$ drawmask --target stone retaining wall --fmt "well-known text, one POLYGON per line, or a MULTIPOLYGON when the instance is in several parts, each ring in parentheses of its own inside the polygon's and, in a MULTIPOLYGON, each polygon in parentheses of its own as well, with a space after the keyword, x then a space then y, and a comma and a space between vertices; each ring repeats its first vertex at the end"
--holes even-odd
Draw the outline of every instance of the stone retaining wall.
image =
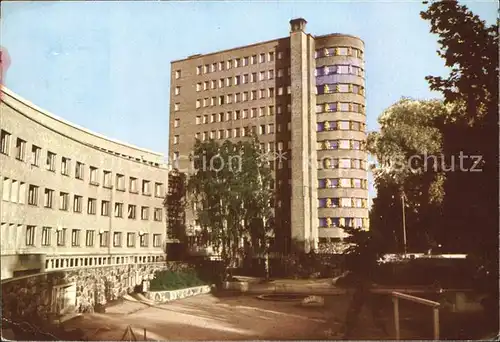
POLYGON ((157 302, 162 303, 169 302, 175 300, 181 299, 197 295, 202 294, 210 293, 212 287, 208 285, 203 285, 205 286, 200 286, 183 289, 174 290, 168 291, 151 291, 144 294, 147 299, 157 302))
POLYGON ((105 304, 126 294, 133 292, 136 285, 140 285, 142 281, 152 279, 156 271, 166 270, 179 271, 191 268, 187 264, 176 262, 162 262, 158 263, 134 264, 106 266, 49 272, 2 281, 2 296, 1 301, 3 317, 19 321, 26 320, 32 321, 37 320, 46 320, 55 314, 53 310, 53 289, 59 285, 72 284, 76 285, 76 299, 74 303, 64 302, 65 312, 93 312, 96 304, 105 304))

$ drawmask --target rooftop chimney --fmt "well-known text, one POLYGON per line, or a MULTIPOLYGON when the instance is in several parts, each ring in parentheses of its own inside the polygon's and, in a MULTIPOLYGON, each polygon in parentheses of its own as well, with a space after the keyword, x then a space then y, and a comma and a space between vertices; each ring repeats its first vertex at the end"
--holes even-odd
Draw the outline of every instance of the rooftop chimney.
POLYGON ((291 32, 298 32, 300 31, 305 32, 306 26, 307 21, 305 19, 301 18, 298 18, 290 20, 291 32))

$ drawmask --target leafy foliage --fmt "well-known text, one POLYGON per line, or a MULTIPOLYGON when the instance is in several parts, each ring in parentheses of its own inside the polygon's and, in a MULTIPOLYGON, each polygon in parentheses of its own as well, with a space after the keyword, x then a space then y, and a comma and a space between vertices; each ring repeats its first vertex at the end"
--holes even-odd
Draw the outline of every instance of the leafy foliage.
POLYGON ((267 238, 274 228, 268 224, 272 214, 270 204, 273 199, 273 193, 270 189, 271 177, 270 169, 265 165, 259 153, 259 144, 256 138, 252 139, 235 143, 228 140, 221 144, 211 140, 207 142, 196 141, 193 154, 195 173, 188 180, 188 190, 192 202, 196 204, 196 214, 202 230, 202 238, 204 243, 212 246, 225 262, 226 267, 231 266, 237 257, 242 255, 241 240, 246 239, 256 253, 267 249, 267 238))
POLYGON ((167 234, 169 238, 181 240, 181 242, 185 242, 186 233, 185 218, 186 196, 186 175, 175 170, 173 171, 169 173, 168 184, 168 193, 165 199, 164 203, 167 215, 167 234))
POLYGON ((442 150, 442 134, 440 129, 449 116, 450 109, 438 100, 423 101, 403 98, 383 112, 378 120, 381 128, 380 132, 371 132, 368 137, 368 150, 378 161, 378 167, 374 169, 375 185, 378 191, 371 212, 371 228, 384 235, 384 247, 387 252, 395 252, 402 251, 403 244, 402 213, 402 202, 401 197, 404 193, 406 203, 407 239, 410 249, 417 250, 427 249, 434 243, 436 230, 440 222, 440 206, 444 196, 443 183, 445 174, 442 168, 441 154, 442 150))
MULTIPOLYGON (((444 93, 445 103, 453 104, 454 110, 450 118, 451 125, 447 125, 443 131, 444 152, 448 155, 457 155, 461 152, 469 156, 481 156, 481 162, 476 166, 482 172, 453 172, 448 174, 444 186, 446 194, 443 207, 443 215, 450 230, 445 236, 446 240, 443 244, 444 249, 473 253, 491 276, 491 283, 498 293, 498 273, 498 110, 498 25, 489 26, 465 6, 461 6, 455 1, 443 1, 432 3, 421 15, 423 19, 428 20, 431 26, 430 32, 438 35, 440 48, 438 53, 445 61, 445 65, 451 68, 451 72, 447 78, 431 76, 426 77, 432 89, 444 93)), ((465 164, 465 168, 471 168, 475 162, 469 159, 465 164)))
POLYGON ((194 270, 189 270, 176 272, 167 270, 169 271, 164 271, 156 272, 154 278, 150 282, 150 290, 155 291, 162 291, 182 289, 192 287, 198 286, 205 285, 205 282, 200 279, 197 274, 194 270))

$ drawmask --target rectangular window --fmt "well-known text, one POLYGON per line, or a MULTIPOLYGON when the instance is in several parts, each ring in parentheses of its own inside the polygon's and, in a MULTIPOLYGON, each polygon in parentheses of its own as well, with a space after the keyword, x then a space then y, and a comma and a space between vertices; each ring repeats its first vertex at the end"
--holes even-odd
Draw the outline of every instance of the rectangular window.
POLYGON ((259 63, 264 63, 265 61, 265 53, 263 53, 259 55, 259 63))
POLYGON ((60 192, 60 210, 62 210, 67 211, 69 207, 69 194, 64 192, 60 192))
POLYGON ((26 141, 23 140, 19 138, 17 138, 16 145, 16 159, 21 160, 19 161, 24 161, 25 159, 26 141))
POLYGON ((122 191, 126 190, 125 189, 125 176, 121 174, 116 174, 116 189, 122 191))
POLYGON ((239 76, 235 76, 234 79, 234 85, 240 85, 241 83, 241 76, 237 75, 239 76))
POLYGON ((49 189, 46 188, 44 192, 44 207, 47 208, 52 208, 53 204, 53 190, 49 189))
POLYGON ((274 70, 269 70, 268 73, 268 79, 274 79, 274 70))
POLYGON ((274 134, 274 124, 269 124, 268 127, 268 134, 274 134))
POLYGON ((1 130, 0 133, 0 152, 4 154, 9 155, 10 149, 10 144, 11 134, 3 130, 1 130))
POLYGON ((196 73, 197 75, 201 75, 202 73, 202 66, 197 66, 196 69, 196 73))
POLYGON ((268 60, 269 62, 273 62, 274 60, 274 56, 275 58, 274 52, 269 52, 268 55, 268 60))
POLYGON ((5 201, 9 201, 11 197, 11 180, 8 178, 4 178, 3 183, 3 195, 2 199, 5 201))
POLYGON ((179 135, 174 135, 173 144, 178 144, 179 142, 179 135))
POLYGON ((83 200, 82 196, 74 195, 73 211, 79 213, 83 212, 82 211, 82 206, 83 200))
POLYGON ((251 74, 251 82, 253 83, 257 81, 257 73, 255 72, 251 74))
POLYGON ((113 235, 113 247, 121 247, 122 245, 122 233, 120 232, 114 232, 113 235))
POLYGON ((78 229, 72 229, 72 246, 75 247, 79 247, 80 245, 80 230, 78 229))
POLYGON ((70 164, 70 159, 65 157, 62 157, 61 160, 61 174, 64 175, 69 176, 70 164))
POLYGON ((40 164, 40 158, 41 148, 37 146, 33 145, 32 146, 32 165, 35 166, 39 166, 40 164))
POLYGON ((178 79, 181 77, 181 70, 176 70, 175 73, 175 78, 178 79))
POLYGON ((259 74, 259 81, 261 81, 265 80, 265 71, 261 71, 259 74))
POLYGON ((115 204, 114 213, 115 217, 122 218, 123 216, 123 203, 115 202, 115 204))
POLYGON ((55 164, 56 154, 53 153, 49 151, 48 150, 47 155, 46 166, 47 170, 55 172, 55 164))
POLYGON ((173 89, 176 89, 174 91, 174 95, 179 95, 180 93, 180 88, 181 87, 177 86, 173 89))
POLYGON ((197 83, 196 86, 196 90, 197 92, 201 91, 202 85, 202 83, 197 83))
POLYGON ((26 246, 35 246, 35 234, 36 226, 28 225, 26 228, 26 246))
POLYGON ((179 111, 180 109, 180 103, 175 103, 174 106, 174 111, 179 111))
POLYGON ((180 120, 179 119, 175 119, 174 122, 174 127, 177 128, 180 126, 180 120))
POLYGON ((89 247, 93 247, 94 245, 94 241, 95 231, 93 230, 87 230, 86 233, 86 246, 89 247))
POLYGON ((218 65, 218 69, 219 71, 223 71, 225 69, 224 66, 224 62, 219 62, 218 65))
POLYGON ((135 247, 136 237, 135 238, 135 233, 131 232, 127 233, 127 247, 135 247))
POLYGON ((155 183, 155 197, 160 197, 160 198, 164 197, 163 183, 155 183))
POLYGON ((251 64, 256 64, 257 62, 257 55, 253 55, 252 57, 251 55, 251 64))
POLYGON ((260 117, 265 116, 265 107, 260 107, 259 110, 259 115, 260 117))
POLYGON ((136 219, 136 205, 133 205, 129 204, 128 207, 128 219, 136 219))
POLYGON ((138 193, 137 180, 137 178, 131 177, 129 178, 130 182, 129 187, 129 191, 132 193, 138 193))
POLYGON ((104 201, 104 199, 101 203, 101 215, 104 216, 109 216, 110 208, 110 202, 108 201, 104 201))
POLYGON ((149 218, 149 207, 147 207, 143 206, 142 208, 141 206, 141 219, 144 220, 148 220, 149 218))
POLYGON ((231 79, 230 77, 226 79, 226 86, 230 87, 231 85, 232 87, 232 77, 231 79))
POLYGON ((284 70, 282 69, 278 69, 277 73, 277 77, 280 78, 284 76, 284 70))
POLYGON ((90 184, 94 185, 98 185, 98 169, 95 167, 90 166, 90 184))
POLYGON ((41 245, 44 246, 50 246, 51 244, 51 228, 49 227, 43 227, 42 230, 42 238, 41 245))
POLYGON ((66 228, 62 228, 64 229, 58 229, 56 232, 57 246, 65 246, 66 234, 66 228))
POLYGON ((110 171, 103 171, 103 187, 108 188, 112 188, 112 172, 110 171))
POLYGON ((260 125, 259 128, 259 135, 261 135, 265 134, 265 125, 260 125))
POLYGON ((76 162, 75 171, 75 178, 82 180, 84 179, 84 164, 79 162, 76 162))
POLYGON ((244 74, 242 79, 242 83, 245 84, 249 83, 249 74, 244 74))
POLYGON ((142 233, 144 234, 140 235, 140 247, 148 247, 149 238, 149 234, 147 233, 142 233))
POLYGON ((161 247, 161 234, 153 234, 153 247, 161 247))
POLYGON ((162 208, 155 208, 154 211, 154 220, 157 221, 162 221, 162 208))
POLYGON ((93 198, 89 198, 88 200, 87 213, 93 215, 97 214, 96 213, 96 206, 97 200, 93 198))
POLYGON ((109 246, 109 232, 107 231, 103 232, 102 232, 98 235, 100 235, 99 240, 100 238, 100 247, 105 247, 109 246))
POLYGON ((145 195, 151 195, 150 188, 150 181, 147 180, 143 180, 142 183, 142 194, 145 195))
POLYGON ((201 106, 201 101, 202 100, 198 99, 196 101, 196 108, 200 108, 201 106))
POLYGON ((274 88, 269 88, 268 91, 268 96, 270 97, 274 97, 275 95, 274 88))

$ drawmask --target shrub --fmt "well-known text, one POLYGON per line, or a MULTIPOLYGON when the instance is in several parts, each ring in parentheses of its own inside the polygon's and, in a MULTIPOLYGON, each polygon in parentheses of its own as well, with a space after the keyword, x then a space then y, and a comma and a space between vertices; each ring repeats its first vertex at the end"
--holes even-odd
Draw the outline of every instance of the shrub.
POLYGON ((195 270, 187 270, 185 271, 174 272, 172 271, 160 271, 155 273, 155 277, 150 283, 150 290, 155 291, 161 291, 174 290, 198 286, 207 284, 199 278, 195 270))

